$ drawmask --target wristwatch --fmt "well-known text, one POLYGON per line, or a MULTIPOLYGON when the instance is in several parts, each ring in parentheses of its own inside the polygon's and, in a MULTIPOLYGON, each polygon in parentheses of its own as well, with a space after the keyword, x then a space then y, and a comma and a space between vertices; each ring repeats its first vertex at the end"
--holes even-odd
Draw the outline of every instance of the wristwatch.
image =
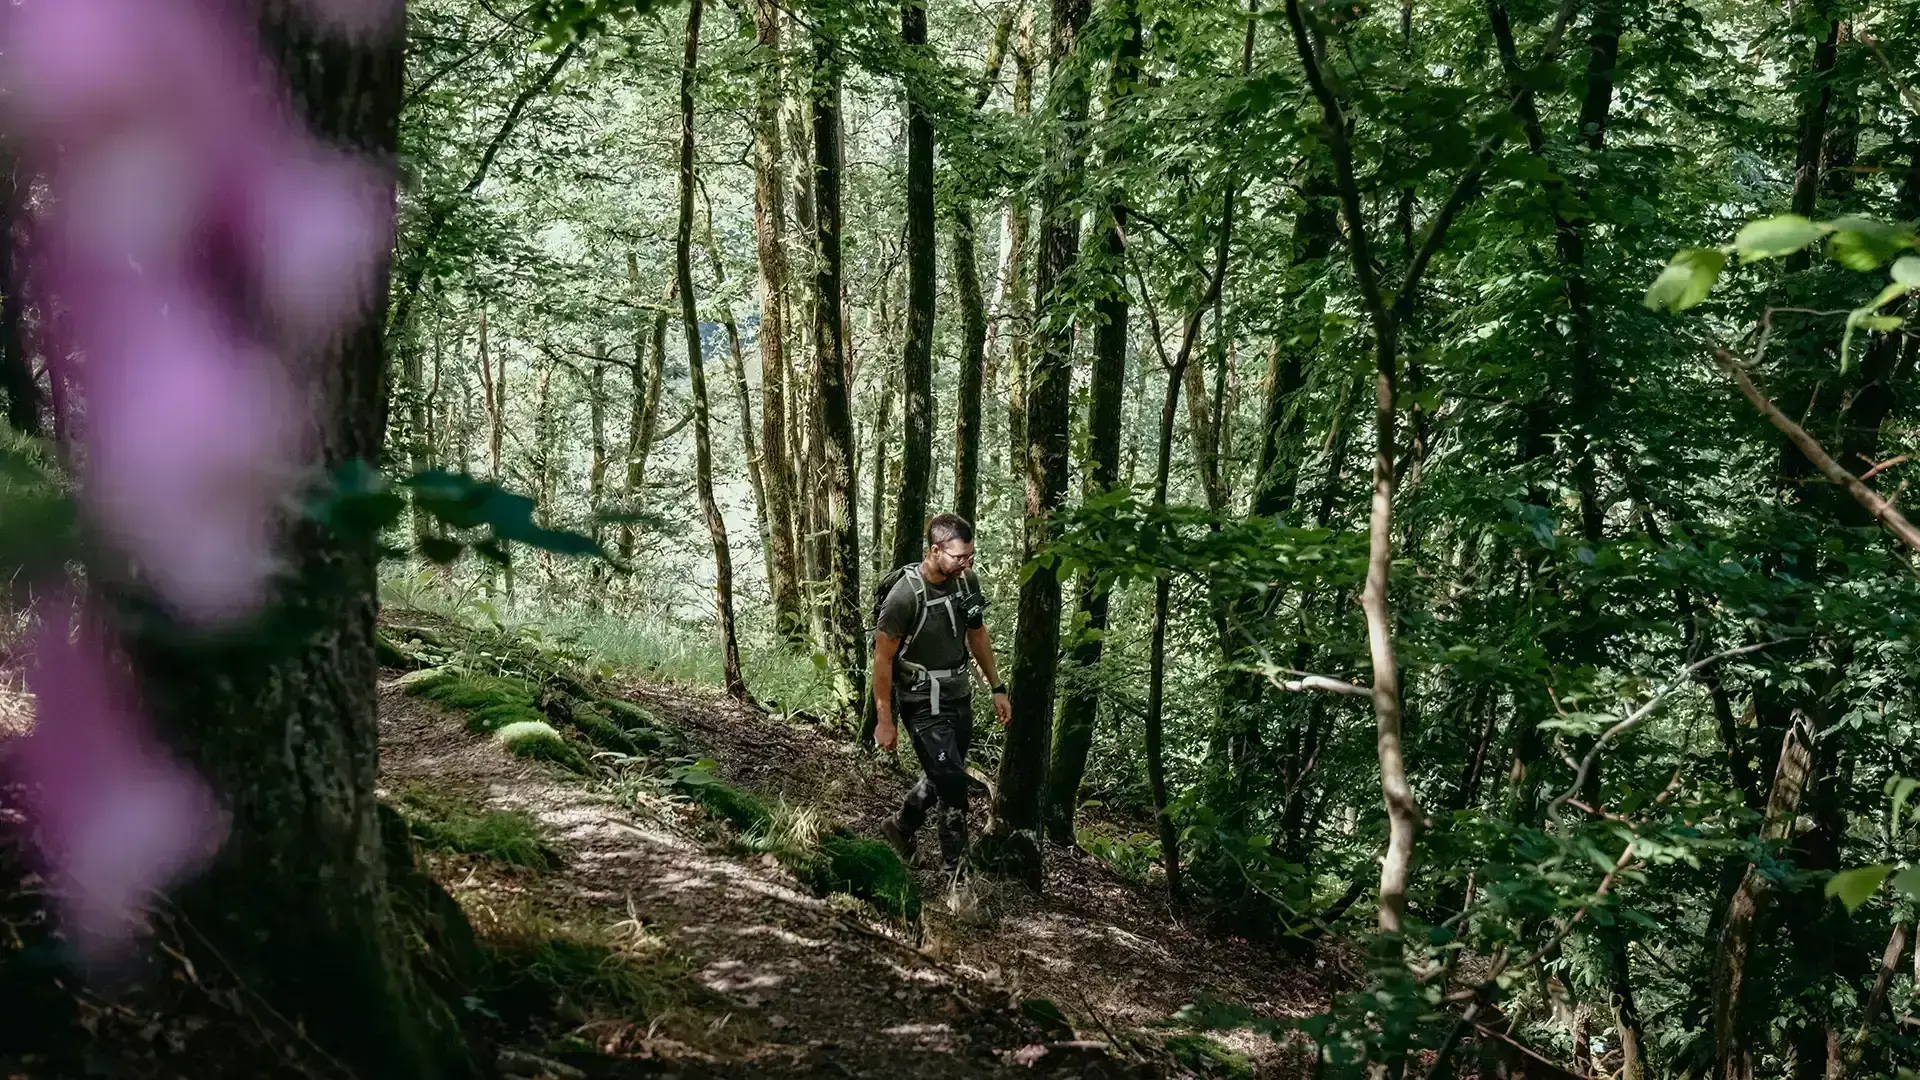
POLYGON ((991 695, 1003 695, 1007 694, 1007 690, 1004 684, 996 685, 990 688, 991 695))

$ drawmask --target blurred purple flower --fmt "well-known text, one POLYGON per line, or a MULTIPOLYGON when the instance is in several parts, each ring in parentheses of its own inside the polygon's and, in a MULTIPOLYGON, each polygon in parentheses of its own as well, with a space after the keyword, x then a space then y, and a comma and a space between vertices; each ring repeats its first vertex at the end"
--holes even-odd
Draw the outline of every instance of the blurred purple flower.
MULTIPOLYGON (((252 6, 244 0, 10 0, 0 6, 6 135, 45 196, 30 229, 36 291, 45 301, 44 344, 63 419, 70 419, 83 498, 96 524, 139 566, 156 593, 185 620, 207 625, 246 617, 263 604, 283 508, 309 474, 316 410, 302 400, 319 382, 310 366, 363 313, 391 239, 394 193, 391 170, 323 143, 301 127, 280 76, 257 42, 252 6)), ((74 603, 66 598, 43 608, 30 677, 40 719, 14 759, 33 792, 42 855, 61 892, 67 927, 90 952, 103 954, 135 927, 143 900, 212 854, 225 834, 211 795, 192 773, 161 750, 139 713, 130 677, 96 626, 68 635, 74 603)), ((398 0, 300 0, 311 19, 342 34, 392 33, 400 25, 398 0)))
POLYGON ((49 871, 64 927, 86 960, 107 960, 120 942, 137 929, 149 893, 176 881, 212 857, 225 838, 225 824, 209 790, 153 742, 138 710, 127 672, 110 653, 98 629, 82 614, 77 634, 69 633, 77 611, 70 597, 43 602, 30 643, 29 689, 36 695, 40 721, 13 754, 13 762, 29 778, 28 797, 38 845, 49 871))
MULTIPOLYGON (((99 523, 139 562, 158 592, 185 618, 207 623, 246 615, 259 604, 270 572, 275 511, 301 477, 310 444, 296 406, 308 387, 298 365, 363 310, 372 278, 391 242, 393 187, 385 171, 318 141, 300 127, 240 4, 227 0, 25 0, 6 14, 13 132, 29 165, 46 180, 50 204, 33 237, 45 258, 46 290, 63 308, 48 352, 83 404, 82 487, 99 523)), ((399 9, 387 0, 308 2, 334 24, 370 27, 399 9)))

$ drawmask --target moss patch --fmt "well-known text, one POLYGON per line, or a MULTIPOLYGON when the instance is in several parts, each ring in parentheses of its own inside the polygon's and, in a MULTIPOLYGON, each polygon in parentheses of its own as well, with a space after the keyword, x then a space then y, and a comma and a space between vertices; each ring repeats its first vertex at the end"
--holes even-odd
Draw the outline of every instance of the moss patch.
POLYGON ((545 871, 558 864, 558 854, 546 843, 541 828, 532 816, 521 812, 489 811, 466 799, 433 792, 424 785, 413 785, 401 792, 395 803, 416 843, 427 849, 450 853, 476 855, 507 864, 545 871))
POLYGON ((576 702, 571 709, 570 715, 573 726, 592 743, 599 748, 635 757, 641 753, 641 747, 616 723, 591 706, 576 702))
POLYGON ((681 789, 712 814, 727 821, 743 832, 763 830, 771 824, 773 814, 765 802, 750 794, 717 781, 685 785, 681 789))
POLYGON ((575 748, 566 742, 556 730, 542 720, 515 721, 495 731, 495 738, 509 753, 522 758, 552 762, 577 772, 586 772, 586 762, 575 748))
POLYGON ((1225 1077, 1249 1077, 1253 1075, 1252 1063, 1244 1056, 1231 1050, 1216 1040, 1204 1035, 1182 1034, 1168 1037, 1164 1044, 1165 1048, 1176 1060, 1204 1076, 1225 1077))
POLYGON ((405 693, 466 713, 468 728, 478 733, 496 732, 511 725, 528 722, 545 722, 545 717, 537 708, 534 685, 521 680, 463 674, 440 667, 398 680, 405 693))
POLYGON ((844 893, 857 897, 884 914, 911 922, 920 917, 921 899, 917 883, 890 846, 880 840, 861 837, 845 832, 833 832, 821 837, 818 852, 793 867, 798 877, 822 894, 844 893))
POLYGON ((657 1017, 695 993, 681 969, 664 956, 653 956, 645 945, 586 926, 557 922, 543 915, 510 911, 483 932, 490 969, 488 996, 508 1022, 534 1016, 607 1017, 630 1023, 657 1017))

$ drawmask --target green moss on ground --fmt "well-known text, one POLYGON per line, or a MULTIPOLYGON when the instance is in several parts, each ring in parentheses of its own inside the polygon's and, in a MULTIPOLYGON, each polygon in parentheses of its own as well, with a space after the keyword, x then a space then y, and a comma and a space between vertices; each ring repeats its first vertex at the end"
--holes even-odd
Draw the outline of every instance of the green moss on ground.
POLYGON ((766 803, 753 795, 718 781, 710 780, 700 783, 681 783, 678 788, 715 816, 727 821, 743 833, 766 829, 772 823, 773 813, 766 803))
POLYGON ((576 772, 587 772, 587 763, 580 753, 553 728, 542 720, 515 721, 495 731, 495 738, 510 754, 527 759, 553 762, 576 772))
POLYGON ((1213 1038, 1196 1034, 1182 1034, 1168 1037, 1164 1042, 1165 1049, 1178 1061, 1204 1076, 1227 1077, 1249 1077, 1253 1075, 1253 1065, 1246 1057, 1231 1050, 1213 1038))
POLYGON ((401 792, 395 802, 416 843, 428 849, 450 853, 476 855, 511 865, 546 871, 559 863, 557 853, 546 843, 542 829, 529 813, 486 810, 473 801, 432 791, 424 785, 414 784, 401 792))
POLYGON ((544 916, 509 912, 505 920, 489 929, 486 942, 491 982, 488 995, 506 1018, 556 1014, 577 1020, 598 1015, 629 1023, 658 1017, 695 993, 681 969, 665 956, 651 957, 631 939, 619 939, 595 928, 556 922, 544 916))
POLYGON ((845 893, 859 898, 886 915, 912 922, 919 920, 921 903, 919 888, 910 871, 885 841, 857 836, 843 831, 822 835, 817 852, 796 864, 789 864, 803 881, 822 894, 845 893))
POLYGON ((582 703, 576 703, 571 707, 570 715, 573 726, 592 743, 599 748, 635 757, 641 753, 641 747, 617 724, 592 706, 582 703))
POLYGON ((458 673, 447 668, 438 668, 398 680, 403 692, 466 714, 468 728, 478 733, 496 732, 510 725, 526 722, 545 722, 545 717, 537 707, 535 686, 523 680, 458 673))

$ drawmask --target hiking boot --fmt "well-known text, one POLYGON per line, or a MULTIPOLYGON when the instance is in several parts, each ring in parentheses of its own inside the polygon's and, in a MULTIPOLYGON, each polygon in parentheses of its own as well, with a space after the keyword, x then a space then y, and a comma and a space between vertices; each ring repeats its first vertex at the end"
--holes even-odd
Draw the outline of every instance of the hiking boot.
POLYGON ((897 817, 889 816, 880 823, 879 830, 883 837, 904 863, 912 861, 916 846, 914 836, 903 829, 897 817))

